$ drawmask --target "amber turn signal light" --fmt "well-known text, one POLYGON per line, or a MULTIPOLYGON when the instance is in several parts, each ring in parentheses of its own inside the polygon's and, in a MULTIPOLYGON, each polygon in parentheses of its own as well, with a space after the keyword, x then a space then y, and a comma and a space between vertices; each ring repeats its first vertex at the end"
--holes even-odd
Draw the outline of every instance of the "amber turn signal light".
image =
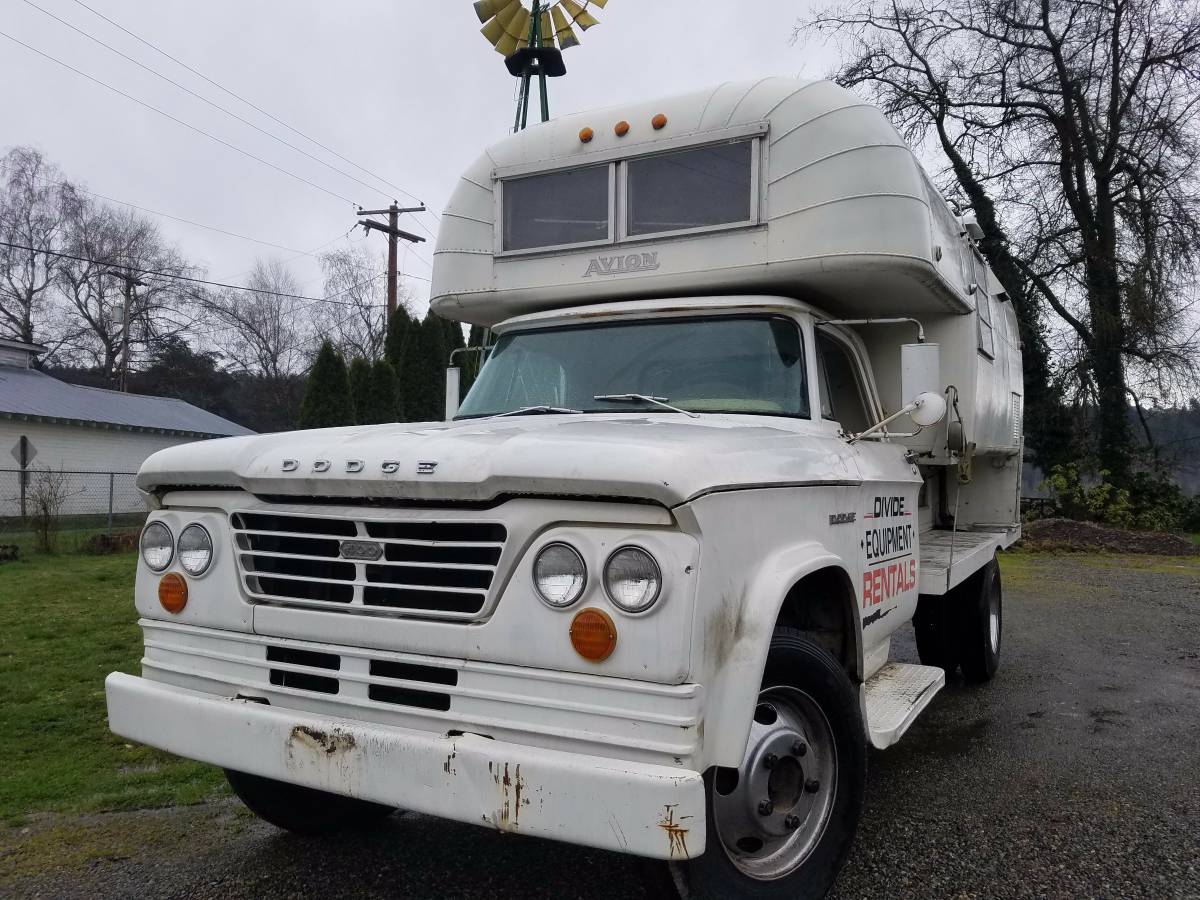
POLYGON ((654 116, 651 121, 652 127, 656 130, 660 130, 666 126, 668 120, 665 114, 659 113, 654 116))
POLYGON ((613 621, 604 611, 594 608, 586 608, 577 613, 572 620, 569 632, 572 645, 578 654, 589 661, 598 663, 608 658, 615 649, 617 634, 613 621))
POLYGON ((630 126, 628 122, 624 120, 620 120, 614 127, 614 132, 619 138, 624 136, 630 131, 630 126))
POLYGON ((163 608, 169 613, 177 614, 183 610, 186 605, 188 597, 188 591, 187 584, 183 576, 177 573, 169 573, 160 580, 158 587, 158 597, 163 608))
POLYGON ((585 127, 579 131, 579 140, 583 143, 588 143, 593 139, 594 135, 593 129, 589 127, 585 127))

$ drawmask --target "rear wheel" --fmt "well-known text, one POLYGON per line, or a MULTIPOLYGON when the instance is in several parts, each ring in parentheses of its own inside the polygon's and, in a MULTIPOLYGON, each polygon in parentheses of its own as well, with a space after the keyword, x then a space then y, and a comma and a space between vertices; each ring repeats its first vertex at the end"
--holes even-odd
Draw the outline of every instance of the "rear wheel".
POLYGON ((962 596, 957 598, 956 615, 961 666, 965 680, 979 683, 986 682, 993 677, 998 668, 1002 634, 1002 590, 998 562, 993 558, 976 577, 964 584, 962 596))
POLYGON ((706 776, 707 810, 707 850, 698 860, 669 864, 668 873, 676 893, 687 900, 725 900, 742 897, 757 900, 795 900, 823 897, 831 887, 849 851, 861 811, 865 782, 866 761, 865 734, 856 690, 838 662, 826 650, 795 629, 779 627, 775 632, 744 756, 738 769, 715 769, 706 776))
POLYGON ((325 835, 348 829, 364 827, 382 819, 394 812, 392 807, 227 769, 225 775, 232 789, 247 807, 259 817, 280 828, 304 835, 325 835))

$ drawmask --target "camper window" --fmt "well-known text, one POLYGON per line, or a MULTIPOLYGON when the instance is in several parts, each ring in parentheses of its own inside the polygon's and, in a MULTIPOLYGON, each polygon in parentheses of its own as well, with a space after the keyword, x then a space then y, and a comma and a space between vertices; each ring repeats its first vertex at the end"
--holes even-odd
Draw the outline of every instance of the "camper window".
POLYGON ((635 236, 750 222, 752 218, 752 152, 754 143, 751 139, 736 142, 688 149, 628 160, 627 166, 627 234, 635 236))
POLYGON ((988 289, 988 270, 982 257, 978 252, 972 251, 975 274, 975 297, 977 312, 978 350, 990 359, 995 357, 994 339, 991 309, 991 302, 988 289))
POLYGON ((508 251, 610 241, 610 170, 608 166, 600 165, 565 170, 503 181, 503 249, 508 251))

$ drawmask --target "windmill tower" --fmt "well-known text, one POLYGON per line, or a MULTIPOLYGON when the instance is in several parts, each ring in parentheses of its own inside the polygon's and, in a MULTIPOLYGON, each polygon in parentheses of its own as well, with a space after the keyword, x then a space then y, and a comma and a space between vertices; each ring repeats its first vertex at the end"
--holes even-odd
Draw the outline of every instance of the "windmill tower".
POLYGON ((513 132, 526 128, 532 80, 536 77, 539 89, 541 122, 550 118, 546 78, 562 76, 566 72, 561 51, 580 44, 572 26, 586 30, 599 22, 589 11, 590 7, 604 8, 608 0, 532 0, 532 7, 527 9, 522 0, 478 0, 474 4, 475 11, 483 25, 481 32, 498 52, 503 54, 509 73, 521 80, 513 132))

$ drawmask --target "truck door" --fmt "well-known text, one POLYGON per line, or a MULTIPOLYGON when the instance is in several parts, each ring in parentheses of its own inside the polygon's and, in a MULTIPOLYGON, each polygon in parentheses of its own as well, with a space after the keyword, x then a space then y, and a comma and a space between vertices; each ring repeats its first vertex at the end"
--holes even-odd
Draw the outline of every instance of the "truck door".
MULTIPOLYGON (((847 560, 857 559, 858 572, 854 572, 860 614, 863 626, 864 650, 869 652, 914 615, 918 595, 918 502, 919 480, 904 457, 905 447, 899 444, 865 440, 850 446, 863 480, 857 506, 857 557, 847 555, 847 560)), ((862 353, 848 341, 821 328, 817 332, 818 391, 822 418, 838 423, 844 433, 859 433, 883 416, 870 390, 862 353)))

